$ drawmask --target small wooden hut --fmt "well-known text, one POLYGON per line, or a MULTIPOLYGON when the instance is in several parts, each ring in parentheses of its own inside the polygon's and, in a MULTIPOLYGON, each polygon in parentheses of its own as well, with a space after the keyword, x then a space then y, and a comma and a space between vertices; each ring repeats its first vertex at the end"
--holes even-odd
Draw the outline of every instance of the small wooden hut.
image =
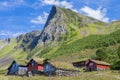
POLYGON ((19 70, 19 64, 14 60, 10 66, 8 67, 8 71, 7 75, 17 75, 19 70))
POLYGON ((43 70, 46 75, 50 75, 54 74, 56 70, 55 66, 52 65, 48 60, 47 58, 46 60, 44 60, 43 66, 43 70))
POLYGON ((28 62, 27 66, 28 70, 28 75, 32 74, 33 75, 39 73, 40 75, 43 71, 43 66, 44 65, 40 64, 33 59, 32 59, 28 62))
POLYGON ((86 71, 101 70, 109 70, 110 68, 110 64, 107 63, 107 62, 96 60, 88 59, 85 63, 86 67, 86 71))
POLYGON ((22 76, 26 75, 26 74, 28 70, 26 64, 24 60, 18 60, 16 61, 14 60, 8 69, 8 73, 6 74, 11 75, 18 75, 22 76), (21 65, 18 64, 19 62, 20 64, 21 65))

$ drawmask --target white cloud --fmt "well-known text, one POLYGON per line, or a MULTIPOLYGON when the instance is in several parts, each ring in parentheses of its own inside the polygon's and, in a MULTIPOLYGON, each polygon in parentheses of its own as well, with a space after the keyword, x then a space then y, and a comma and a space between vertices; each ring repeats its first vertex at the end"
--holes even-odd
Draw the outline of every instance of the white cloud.
POLYGON ((54 5, 66 8, 68 8, 76 12, 79 12, 77 10, 73 8, 73 4, 72 3, 74 2, 68 2, 65 0, 62 1, 58 0, 41 0, 39 1, 43 4, 41 5, 54 5))
POLYGON ((80 12, 76 9, 70 9, 73 11, 77 13, 78 13, 80 12))
POLYGON ((112 22, 118 21, 119 20, 113 19, 112 22))
POLYGON ((80 9, 80 13, 81 12, 87 15, 88 16, 92 17, 99 20, 106 22, 109 22, 109 18, 107 16, 106 18, 107 10, 106 8, 102 8, 100 7, 96 9, 93 9, 87 6, 84 6, 84 7, 80 9))
POLYGON ((43 0, 41 1, 43 5, 55 5, 67 8, 70 8, 70 10, 73 6, 71 2, 68 2, 64 0, 65 1, 55 0, 43 0))
POLYGON ((0 10, 5 10, 14 8, 23 4, 24 2, 24 0, 11 0, 9 1, 4 1, 0 2, 0 10))
POLYGON ((5 31, 0 31, 0 36, 11 37, 15 37, 21 34, 24 34, 24 32, 17 32, 5 31))
POLYGON ((41 15, 36 17, 36 18, 31 20, 30 22, 36 24, 45 24, 45 23, 47 19, 49 14, 45 12, 44 11, 42 17, 41 15))

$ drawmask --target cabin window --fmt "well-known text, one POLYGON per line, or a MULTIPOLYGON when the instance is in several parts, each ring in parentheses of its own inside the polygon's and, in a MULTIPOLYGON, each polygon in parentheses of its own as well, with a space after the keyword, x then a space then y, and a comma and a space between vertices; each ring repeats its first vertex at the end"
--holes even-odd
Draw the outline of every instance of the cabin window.
POLYGON ((50 66, 46 65, 46 69, 49 69, 49 67, 50 66))
POLYGON ((33 66, 35 66, 35 64, 33 60, 31 64, 33 66))
POLYGON ((91 66, 93 66, 93 63, 88 64, 91 66))

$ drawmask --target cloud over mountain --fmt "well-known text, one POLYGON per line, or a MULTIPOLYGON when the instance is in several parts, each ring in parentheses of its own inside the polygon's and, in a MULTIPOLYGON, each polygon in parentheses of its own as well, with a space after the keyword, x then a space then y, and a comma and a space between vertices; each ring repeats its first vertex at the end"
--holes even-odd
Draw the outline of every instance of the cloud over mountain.
POLYGON ((81 8, 80 11, 81 12, 86 15, 94 18, 105 22, 109 22, 109 18, 107 16, 106 18, 107 10, 106 8, 102 8, 100 7, 96 9, 93 9, 87 6, 85 6, 81 8))
POLYGON ((31 20, 30 22, 34 24, 45 24, 46 21, 48 16, 48 13, 44 12, 43 11, 43 15, 40 15, 36 17, 36 18, 31 20))

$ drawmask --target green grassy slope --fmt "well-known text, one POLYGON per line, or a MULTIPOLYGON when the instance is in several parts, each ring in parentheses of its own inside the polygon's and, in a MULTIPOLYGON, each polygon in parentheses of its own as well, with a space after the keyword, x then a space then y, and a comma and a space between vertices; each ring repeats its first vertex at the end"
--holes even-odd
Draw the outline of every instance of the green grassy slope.
POLYGON ((8 43, 4 41, 4 42, 1 41, 1 47, 3 45, 2 42, 3 43, 7 44, 3 47, 2 48, 0 51, 0 57, 3 57, 8 55, 14 58, 18 58, 25 59, 26 55, 27 57, 26 51, 25 53, 22 49, 18 48, 20 49, 15 49, 15 47, 20 43, 17 43, 15 39, 11 39, 11 41, 12 42, 8 43))
POLYGON ((62 13, 65 18, 65 23, 67 28, 68 34, 64 37, 68 38, 68 42, 70 40, 76 41, 75 40, 85 37, 89 35, 96 34, 108 34, 115 31, 120 29, 120 21, 113 22, 109 23, 105 23, 90 17, 86 16, 83 15, 72 11, 71 10, 58 7, 57 6, 57 10, 60 11, 61 15, 62 13))
MULTIPOLYGON (((66 36, 62 36, 64 37, 71 42, 71 41, 75 41, 75 40, 79 39, 88 35, 95 34, 104 34, 106 33, 105 28, 106 23, 100 21, 86 16, 79 14, 68 9, 64 9, 64 8, 57 7, 57 9, 62 15, 63 13, 63 15, 65 18, 65 22, 67 29, 67 34, 66 36)), ((58 23, 60 22, 55 22, 58 23)))
POLYGON ((120 30, 119 30, 117 31, 116 31, 110 34, 104 35, 93 35, 86 37, 82 39, 79 39, 69 44, 67 44, 67 42, 64 43, 59 46, 59 48, 56 47, 54 48, 49 50, 49 48, 46 48, 43 52, 44 55, 42 56, 49 58, 55 58, 59 56, 66 55, 66 54, 73 55, 70 53, 80 53, 80 52, 85 50, 88 49, 94 50, 95 49, 102 47, 109 47, 111 45, 115 45, 120 44, 120 30), (51 50, 53 50, 53 51, 50 55, 49 52, 51 52, 51 50), (56 50, 55 52, 54 49, 56 50))
POLYGON ((7 44, 0 50, 0 57, 2 57, 6 55, 10 55, 8 54, 12 51, 10 50, 14 50, 13 49, 17 44, 13 38, 11 41, 11 43, 4 42, 2 42, 7 44))

